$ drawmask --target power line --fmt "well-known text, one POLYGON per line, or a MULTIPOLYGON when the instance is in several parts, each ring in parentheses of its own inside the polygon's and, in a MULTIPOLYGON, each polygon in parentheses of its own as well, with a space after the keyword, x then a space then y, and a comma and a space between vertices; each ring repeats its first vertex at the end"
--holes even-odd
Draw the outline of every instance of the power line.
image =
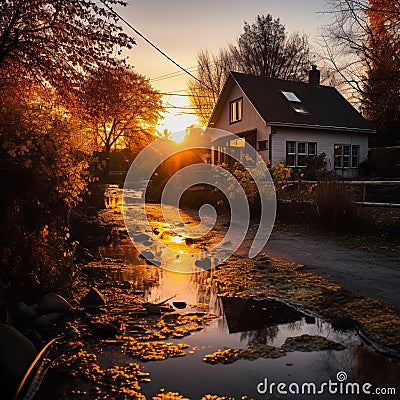
POLYGON ((189 90, 185 89, 181 89, 179 90, 174 90, 174 94, 176 92, 186 92, 189 90))
POLYGON ((135 28, 127 21, 122 17, 111 7, 103 0, 99 1, 115 16, 122 21, 138 35, 156 50, 171 62, 184 72, 200 83, 200 84, 205 86, 208 90, 214 91, 207 86, 207 85, 186 69, 179 64, 174 60, 158 47, 154 44, 135 28))
MULTIPOLYGON (((157 81, 171 78, 185 74, 185 72, 177 71, 172 73, 167 74, 152 78, 148 79, 151 81, 157 81)), ((197 66, 194 66, 186 68, 187 71, 197 68, 197 66)))
POLYGON ((173 93, 159 92, 159 94, 164 95, 176 96, 189 97, 193 97, 208 98, 213 99, 213 97, 212 96, 202 95, 189 94, 173 93))
MULTIPOLYGON (((165 107, 165 108, 170 109, 174 109, 191 110, 197 110, 197 108, 196 107, 188 106, 178 106, 168 103, 165 107)), ((213 109, 210 107, 202 107, 202 109, 213 109)))

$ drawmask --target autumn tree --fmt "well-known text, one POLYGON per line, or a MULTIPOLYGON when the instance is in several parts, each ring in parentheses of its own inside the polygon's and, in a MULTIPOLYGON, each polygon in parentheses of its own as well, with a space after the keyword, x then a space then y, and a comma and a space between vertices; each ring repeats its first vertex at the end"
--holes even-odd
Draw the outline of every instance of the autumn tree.
POLYGON ((288 34, 279 19, 274 19, 269 13, 267 16, 259 15, 253 24, 244 23, 244 31, 239 37, 236 43, 220 50, 216 56, 210 55, 209 51, 201 51, 197 57, 197 77, 200 82, 193 79, 189 81, 188 88, 190 95, 190 102, 195 109, 201 123, 206 124, 230 70, 251 74, 291 80, 303 80, 309 67, 310 61, 310 50, 307 37, 298 33, 288 34))
POLYGON ((331 22, 323 31, 327 56, 331 64, 340 75, 345 83, 352 89, 353 95, 359 102, 365 116, 376 125, 378 132, 378 137, 374 144, 386 145, 395 144, 400 138, 400 35, 398 27, 400 22, 400 0, 341 0, 330 2, 327 11, 331 16, 331 22))
POLYGON ((108 9, 106 5, 126 5, 124 1, 116 0, 103 0, 99 2, 92 0, 9 0, 0 2, 0 69, 17 72, 44 84, 49 83, 54 87, 63 88, 68 84, 76 82, 81 76, 82 72, 90 70, 95 66, 111 60, 116 48, 131 48, 135 41, 123 32, 122 27, 117 24, 117 18, 113 12, 108 9))
POLYGON ((48 289, 54 290, 61 286, 71 284, 74 272, 73 265, 73 245, 68 241, 69 231, 68 221, 71 212, 83 198, 90 179, 87 159, 76 147, 72 138, 80 128, 65 113, 41 103, 0 102, 0 185, 1 189, 0 204, 0 271, 0 285, 12 282, 16 283, 30 272, 34 272, 48 289))
POLYGON ((368 38, 368 43, 374 57, 370 64, 366 74, 366 78, 364 86, 363 103, 366 117, 375 123, 379 131, 380 137, 379 143, 384 145, 397 144, 400 139, 400 35, 398 25, 400 22, 400 2, 392 1, 374 0, 370 0, 367 12, 369 26, 371 35, 368 38))
POLYGON ((46 289, 54 290, 71 283, 74 273, 73 253, 74 243, 69 236, 71 215, 86 194, 88 186, 92 179, 89 173, 89 158, 84 136, 86 126, 57 102, 60 98, 65 100, 65 95, 75 93, 85 78, 104 65, 120 65, 114 56, 124 48, 131 48, 135 40, 123 32, 115 14, 107 6, 126 5, 123 1, 115 0, 6 0, 0 2, 0 238, 0 290, 26 277, 28 272, 36 272, 46 289))
POLYGON ((121 63, 117 65, 105 65, 101 66, 90 74, 76 93, 75 111, 79 113, 87 126, 86 134, 108 155, 113 146, 117 144, 123 147, 134 148, 142 146, 150 141, 155 131, 155 127, 163 109, 160 93, 153 89, 148 80, 130 67, 121 63))

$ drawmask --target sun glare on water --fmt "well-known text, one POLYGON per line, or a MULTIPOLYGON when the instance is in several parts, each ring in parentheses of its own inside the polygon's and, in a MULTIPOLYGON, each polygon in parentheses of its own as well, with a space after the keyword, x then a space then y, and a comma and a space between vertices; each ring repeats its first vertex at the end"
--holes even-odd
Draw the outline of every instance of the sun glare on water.
POLYGON ((184 238, 180 236, 175 236, 172 238, 172 242, 179 244, 183 243, 184 242, 184 238))

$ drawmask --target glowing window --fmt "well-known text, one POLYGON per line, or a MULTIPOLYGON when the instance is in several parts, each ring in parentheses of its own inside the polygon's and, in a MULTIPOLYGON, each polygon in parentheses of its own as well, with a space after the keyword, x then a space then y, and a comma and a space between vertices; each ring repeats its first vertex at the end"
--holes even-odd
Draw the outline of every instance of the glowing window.
POLYGON ((238 122, 242 120, 242 98, 240 98, 230 102, 229 118, 230 122, 231 123, 238 122))

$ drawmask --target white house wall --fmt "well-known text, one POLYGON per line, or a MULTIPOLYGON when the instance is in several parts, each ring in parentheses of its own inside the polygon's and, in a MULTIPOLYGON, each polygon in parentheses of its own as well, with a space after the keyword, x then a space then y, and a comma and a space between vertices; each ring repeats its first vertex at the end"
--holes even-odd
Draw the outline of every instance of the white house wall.
MULTIPOLYGON (((305 129, 285 128, 275 128, 276 133, 272 135, 271 143, 272 149, 272 166, 281 163, 285 163, 286 159, 286 141, 307 142, 317 142, 317 154, 325 153, 327 161, 327 169, 333 169, 334 165, 334 144, 341 144, 360 145, 360 162, 366 160, 368 155, 368 135, 361 133, 353 133, 330 131, 324 131, 311 129, 307 130, 305 129)), ((358 175, 358 169, 350 168, 343 171, 343 177, 353 177, 358 175)))
POLYGON ((235 134, 239 134, 247 131, 257 129, 256 141, 264 140, 268 140, 268 137, 270 129, 255 109, 251 102, 247 98, 239 86, 234 85, 231 90, 226 101, 225 102, 222 109, 219 113, 214 125, 215 128, 222 129, 235 134), (229 121, 229 106, 230 102, 239 98, 243 96, 242 120, 231 124, 229 121))
MULTIPOLYGON (((366 160, 368 155, 368 135, 361 133, 342 132, 313 129, 308 129, 277 127, 271 128, 262 118, 238 85, 234 84, 229 93, 220 110, 213 126, 216 128, 225 130, 235 134, 240 134, 252 130, 256 130, 256 141, 268 140, 271 147, 272 157, 271 164, 273 166, 279 163, 285 163, 286 159, 286 141, 304 141, 317 143, 317 154, 325 153, 327 158, 327 165, 328 169, 333 169, 334 165, 334 158, 333 156, 335 144, 348 144, 360 146, 360 162, 366 160), (229 112, 230 102, 242 97, 243 99, 242 120, 231 124, 229 121, 229 112), (271 131, 276 132, 270 137, 271 131)), ((342 176, 349 177, 354 177, 358 175, 358 169, 346 169, 342 176)), ((269 160, 269 150, 259 152, 265 160, 269 160)))

